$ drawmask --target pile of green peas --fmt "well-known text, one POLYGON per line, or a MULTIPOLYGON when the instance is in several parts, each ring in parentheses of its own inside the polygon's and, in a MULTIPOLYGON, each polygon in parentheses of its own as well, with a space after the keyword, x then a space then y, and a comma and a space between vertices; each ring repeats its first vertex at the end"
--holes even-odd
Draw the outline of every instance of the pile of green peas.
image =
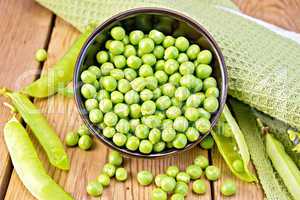
POLYGON ((91 137, 91 135, 87 127, 84 124, 80 126, 76 132, 69 132, 65 137, 65 144, 69 147, 74 147, 78 145, 79 148, 83 150, 87 150, 91 149, 93 145, 93 141, 91 137))
POLYGON ((96 178, 98 179, 89 182, 86 188, 87 192, 90 196, 97 197, 102 195, 104 187, 108 187, 110 183, 110 179, 114 176, 117 181, 123 182, 127 180, 128 176, 127 170, 123 167, 122 166, 123 162, 123 158, 119 153, 115 151, 111 151, 108 157, 108 163, 107 163, 103 166, 101 174, 96 178))
POLYGON ((212 69, 210 65, 213 56, 209 50, 201 50, 197 44, 193 44, 183 36, 178 37, 168 36, 157 30, 151 30, 147 35, 139 30, 131 31, 127 36, 125 30, 120 25, 111 29, 110 34, 111 38, 105 42, 105 47, 97 53, 96 59, 100 66, 91 66, 82 72, 80 77, 82 82, 81 93, 85 100, 85 107, 89 114, 89 120, 94 124, 100 127, 104 136, 112 140, 116 146, 126 148, 131 151, 138 151, 144 154, 161 152, 167 148, 183 149, 190 142, 194 142, 203 134, 207 133, 211 127, 210 119, 212 114, 217 111, 219 104, 218 100, 219 94, 216 80, 212 76, 212 69))

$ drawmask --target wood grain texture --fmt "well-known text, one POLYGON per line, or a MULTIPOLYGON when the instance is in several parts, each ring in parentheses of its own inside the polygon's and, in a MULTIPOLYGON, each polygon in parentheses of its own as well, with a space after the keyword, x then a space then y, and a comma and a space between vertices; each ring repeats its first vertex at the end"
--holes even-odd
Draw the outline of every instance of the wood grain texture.
MULTIPOLYGON (((222 196, 220 192, 221 188, 221 184, 227 179, 233 180, 236 184, 237 188, 237 194, 231 197, 226 197, 229 200, 263 200, 264 198, 264 194, 262 189, 259 183, 247 183, 240 180, 233 175, 225 162, 215 146, 211 153, 212 155, 212 162, 213 164, 221 169, 221 178, 217 181, 213 183, 214 193, 214 200, 219 200, 226 198, 222 196)), ((255 171, 252 165, 251 165, 250 169, 255 173, 255 171)))
MULTIPOLYGON (((0 83, 0 87, 7 87, 13 89, 19 89, 21 85, 32 82, 36 75, 36 72, 39 71, 39 64, 34 59, 34 54, 37 48, 42 48, 46 45, 50 31, 52 15, 49 11, 39 6, 30 0, 24 0, 21 4, 19 0, 2 1, 0 3, 0 45, 1 49, 0 58, 1 64, 0 83)), ((8 109, 3 107, 3 102, 9 100, 2 97, 0 99, 0 177, 0 199, 3 199, 6 191, 11 174, 12 168, 11 162, 3 138, 3 128, 4 124, 11 116, 8 109)))
POLYGON ((245 14, 261 19, 279 26, 292 31, 300 32, 300 0, 233 0, 245 14))

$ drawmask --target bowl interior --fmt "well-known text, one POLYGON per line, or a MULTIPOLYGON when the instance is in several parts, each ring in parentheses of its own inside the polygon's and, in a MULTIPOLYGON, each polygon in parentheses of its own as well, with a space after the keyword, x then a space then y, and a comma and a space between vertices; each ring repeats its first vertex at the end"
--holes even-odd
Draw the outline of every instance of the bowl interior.
POLYGON ((115 146, 111 140, 104 137, 101 133, 101 129, 97 126, 91 123, 88 118, 88 112, 85 108, 84 103, 84 99, 79 91, 82 85, 80 78, 80 73, 92 65, 100 66, 99 65, 96 60, 96 54, 100 49, 104 49, 104 45, 106 40, 110 39, 109 32, 111 28, 117 25, 120 25, 125 28, 127 33, 133 30, 139 29, 147 33, 152 29, 156 29, 161 31, 166 35, 173 35, 174 37, 185 36, 193 43, 199 44, 201 49, 209 49, 213 54, 213 60, 211 64, 213 68, 213 75, 216 79, 218 83, 218 87, 220 91, 219 102, 220 105, 218 111, 212 114, 211 121, 212 127, 215 126, 218 119, 223 109, 226 100, 227 92, 227 76, 225 64, 220 50, 210 34, 200 25, 195 21, 177 12, 165 9, 157 8, 140 8, 129 10, 114 16, 103 23, 93 32, 83 47, 77 61, 75 71, 74 78, 75 100, 82 118, 87 126, 94 135, 107 145, 114 149, 119 151, 124 154, 129 156, 149 158, 158 157, 169 155, 177 152, 186 150, 191 148, 200 142, 208 133, 206 135, 202 135, 196 142, 190 143, 182 150, 174 149, 167 149, 159 153, 152 153, 147 155, 137 152, 135 152, 115 146))

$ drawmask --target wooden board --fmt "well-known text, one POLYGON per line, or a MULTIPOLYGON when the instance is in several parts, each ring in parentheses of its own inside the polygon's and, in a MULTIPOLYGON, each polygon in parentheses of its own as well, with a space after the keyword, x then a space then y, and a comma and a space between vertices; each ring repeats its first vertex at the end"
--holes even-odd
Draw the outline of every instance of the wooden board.
MULTIPOLYGON (((36 4, 31 0, 23 0, 21 4, 19 0, 12 0, 8 1, 0 1, 0 16, 1 20, 0 25, 0 43, 1 51, 0 58, 1 62, 0 87, 7 87, 13 89, 18 89, 24 84, 32 82, 36 76, 36 74, 39 70, 39 64, 34 59, 34 54, 36 49, 46 47, 51 27, 52 13, 36 4)), ((11 173, 12 167, 10 160, 3 138, 3 128, 4 124, 11 116, 8 109, 3 107, 2 103, 8 99, 1 97, 0 100, 0 175, 0 199, 3 199, 5 194, 11 173)))
MULTIPOLYGON (((177 164, 183 171, 187 165, 191 164, 193 159, 200 154, 212 156, 212 163, 220 167, 222 171, 222 178, 214 183, 207 182, 208 190, 204 196, 198 196, 191 193, 186 199, 215 200, 224 199, 220 194, 220 185, 224 179, 231 178, 237 181, 238 191, 236 196, 225 199, 238 200, 263 199, 263 193, 259 185, 242 183, 233 176, 217 151, 209 152, 196 148, 190 151, 164 159, 155 160, 125 159, 125 167, 130 173, 129 179, 124 183, 119 183, 113 180, 109 187, 105 189, 101 198, 91 198, 86 194, 85 189, 87 182, 94 179, 100 174, 102 166, 106 163, 106 159, 109 149, 96 140, 93 150, 85 152, 77 148, 66 149, 71 159, 71 170, 67 173, 50 166, 42 149, 34 138, 32 138, 42 161, 51 176, 78 200, 98 199, 109 200, 129 200, 150 199, 150 192, 154 186, 144 187, 139 186, 136 180, 136 175, 138 171, 145 169, 151 170, 155 174, 162 173, 168 165, 177 164)), ((11 16, 8 21, 1 20, 0 32, 4 37, 0 36, 0 47, 5 50, 0 56, 5 72, 0 74, 0 86, 4 85, 15 89, 24 84, 23 80, 27 83, 33 80, 38 69, 38 65, 33 59, 34 51, 39 47, 48 46, 47 38, 51 35, 49 43, 49 58, 43 67, 43 73, 53 65, 64 53, 79 34, 75 29, 59 18, 55 18, 55 27, 51 29, 51 13, 38 6, 31 0, 22 1, 22 7, 18 0, 11 1, 3 0, 0 4, 0 9, 7 12, 0 12, 0 16, 11 16), (16 74, 22 74, 21 78, 16 78, 16 74), (18 80, 16 85, 14 80, 18 80)), ((244 12, 288 28, 292 30, 300 30, 299 18, 300 12, 300 7, 294 6, 300 1, 294 0, 265 0, 258 2, 258 0, 235 0, 244 12), (286 12, 286 16, 281 16, 281 12, 286 12), (287 23, 287 18, 292 20, 292 23, 287 23), (292 11, 281 11, 287 9, 292 11)), ((36 105, 40 108, 59 135, 62 140, 68 131, 76 130, 82 123, 78 115, 73 98, 70 99, 57 95, 45 100, 35 100, 36 105)), ((2 132, 0 132, 0 199, 6 193, 5 200, 25 199, 30 200, 35 199, 23 186, 15 172, 13 172, 10 179, 11 166, 8 155, 3 143, 2 132), (8 192, 5 191, 10 177, 8 192)), ((2 126, 9 116, 8 109, 0 108, 2 126)))

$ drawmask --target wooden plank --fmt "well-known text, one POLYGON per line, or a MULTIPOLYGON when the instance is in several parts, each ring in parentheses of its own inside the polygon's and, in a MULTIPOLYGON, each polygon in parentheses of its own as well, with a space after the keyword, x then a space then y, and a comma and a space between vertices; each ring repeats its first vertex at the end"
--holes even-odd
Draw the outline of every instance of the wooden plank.
MULTIPOLYGON (((39 70, 39 64, 34 59, 34 54, 36 49, 45 47, 47 43, 49 34, 51 27, 52 14, 36 4, 31 0, 23 0, 22 3, 17 0, 2 0, 0 3, 0 18, 2 19, 0 22, 0 45, 1 51, 0 58, 1 62, 0 87, 7 87, 13 89, 18 89, 24 85, 24 84, 32 82, 39 70)), ((12 168, 11 162, 3 138, 3 128, 4 124, 11 116, 8 109, 2 106, 3 102, 8 100, 2 97, 1 96, 0 101, 0 163, 0 199, 3 199, 6 191, 11 174, 12 168)))
POLYGON ((296 32, 300 32, 300 19, 299 15, 300 11, 300 0, 233 0, 239 7, 244 13, 249 15, 266 21, 282 27, 296 32))
MULTIPOLYGON (((41 148, 33 138, 34 142, 37 146, 39 154, 50 174, 53 178, 77 199, 85 200, 90 198, 85 191, 86 184, 91 180, 96 178, 100 173, 102 167, 106 162, 106 158, 109 150, 97 140, 92 151, 85 152, 77 148, 68 148, 68 153, 71 158, 71 169, 68 173, 60 171, 49 165, 41 148)), ((105 190, 101 199, 112 199, 116 200, 123 199, 149 199, 150 195, 151 187, 143 187, 139 186, 135 178, 138 171, 145 169, 150 169, 155 174, 163 172, 168 165, 175 164, 179 165, 183 171, 187 165, 192 163, 194 157, 200 153, 208 155, 198 148, 193 149, 195 150, 161 160, 148 160, 126 159, 125 166, 131 174, 129 179, 124 183, 119 183, 113 180, 110 186, 105 190)), ((40 100, 36 101, 36 105, 42 110, 51 124, 53 124, 55 129, 62 139, 67 131, 74 130, 81 124, 73 99, 68 99, 57 95, 45 100, 40 100)), ((65 22, 58 18, 56 21, 49 47, 49 58, 46 63, 44 71, 62 55, 68 48, 78 33, 77 31, 65 22)), ((28 200, 34 199, 24 187, 15 173, 13 173, 5 200, 12 200, 17 199, 21 196, 28 200)), ((199 199, 203 200, 210 199, 210 186, 207 182, 209 189, 205 196, 199 197, 191 193, 188 199, 199 199)))
MULTIPOLYGON (((211 153, 212 153, 212 160, 213 164, 221 169, 221 178, 217 181, 213 183, 214 193, 214 198, 215 200, 219 200, 224 199, 224 195, 223 197, 220 192, 221 184, 225 181, 223 180, 230 179, 232 180, 236 183, 237 187, 237 194, 231 197, 227 197, 226 199, 231 200, 262 200, 264 199, 264 195, 263 191, 261 187, 257 182, 257 184, 253 183, 247 183, 240 180, 233 175, 226 164, 221 155, 218 151, 216 147, 215 147, 211 153)), ((252 165, 250 170, 254 171, 254 169, 252 165)))

